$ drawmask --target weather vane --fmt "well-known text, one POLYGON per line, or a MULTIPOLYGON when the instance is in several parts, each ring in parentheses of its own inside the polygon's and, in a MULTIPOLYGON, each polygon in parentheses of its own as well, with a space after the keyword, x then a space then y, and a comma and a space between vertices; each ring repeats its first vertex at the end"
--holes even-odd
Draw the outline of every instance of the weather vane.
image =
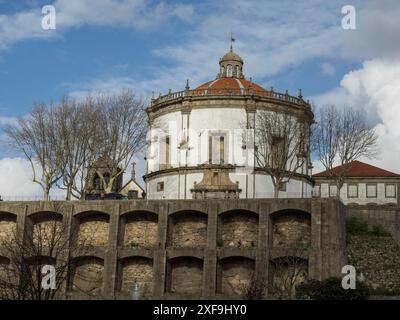
POLYGON ((233 41, 234 43, 236 39, 234 37, 232 32, 231 31, 230 39, 231 43, 230 44, 230 51, 233 51, 233 41))

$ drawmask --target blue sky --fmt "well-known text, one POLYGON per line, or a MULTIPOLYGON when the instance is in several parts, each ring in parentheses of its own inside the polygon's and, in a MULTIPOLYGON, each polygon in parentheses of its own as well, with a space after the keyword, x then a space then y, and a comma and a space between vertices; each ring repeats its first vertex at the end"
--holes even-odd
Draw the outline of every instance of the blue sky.
MULTIPOLYGON (((183 90, 187 77, 192 87, 214 78, 218 70, 218 60, 229 48, 229 38, 231 30, 237 38, 234 47, 245 61, 244 70, 245 76, 265 87, 274 86, 275 90, 297 94, 298 87, 303 89, 303 95, 317 104, 347 104, 365 108, 382 136, 382 144, 386 146, 398 134, 382 102, 398 105, 393 94, 382 94, 400 78, 397 67, 400 50, 399 35, 398 18, 400 14, 400 2, 395 0, 371 1, 332 1, 314 0, 303 2, 287 0, 275 1, 245 0, 191 1, 105 0, 8 1, 0 0, 0 126, 28 113, 34 101, 57 101, 64 94, 80 97, 92 91, 112 91, 127 87, 133 88, 141 97, 148 98, 152 93, 183 90), (57 16, 57 30, 41 30, 41 7, 48 4, 55 5, 57 16), (357 30, 341 29, 342 6, 350 3, 356 8, 357 30), (380 83, 371 82, 369 77, 375 78, 378 72, 380 83), (372 96, 369 86, 380 96, 372 96)), ((26 183, 27 194, 31 194, 28 173, 19 155, 3 144, 0 150, 0 173, 6 174, 11 171, 21 171, 20 179, 26 183)), ((395 163, 382 158, 373 161, 392 170, 399 171, 395 163)), ((10 193, 9 188, 2 187, 8 181, 0 181, 0 194, 10 193)))

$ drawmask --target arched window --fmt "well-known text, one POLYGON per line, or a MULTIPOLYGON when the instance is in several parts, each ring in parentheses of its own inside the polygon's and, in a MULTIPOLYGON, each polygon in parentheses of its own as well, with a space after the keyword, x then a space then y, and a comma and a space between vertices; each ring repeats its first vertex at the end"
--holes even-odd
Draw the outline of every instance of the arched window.
POLYGON ((93 179, 93 187, 96 191, 97 190, 101 189, 100 177, 96 174, 98 173, 96 173, 93 179))
POLYGON ((239 77, 240 77, 240 69, 239 65, 236 65, 236 76, 239 77))
POLYGON ((106 184, 107 186, 110 180, 110 175, 109 173, 105 173, 103 176, 104 178, 104 182, 105 186, 104 186, 105 188, 106 184))
POLYGON ((227 68, 227 77, 232 77, 233 75, 233 69, 232 65, 228 65, 227 68))
POLYGON ((221 67, 221 71, 220 69, 221 76, 224 76, 225 70, 225 69, 222 65, 221 67))

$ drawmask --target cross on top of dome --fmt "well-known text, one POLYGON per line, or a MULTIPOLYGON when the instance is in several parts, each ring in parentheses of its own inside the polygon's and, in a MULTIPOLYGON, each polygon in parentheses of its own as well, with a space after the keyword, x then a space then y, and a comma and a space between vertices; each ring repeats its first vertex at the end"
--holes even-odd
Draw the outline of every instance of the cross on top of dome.
POLYGON ((231 33, 231 38, 230 51, 225 54, 220 60, 219 63, 220 67, 220 71, 216 78, 220 78, 231 77, 236 78, 244 78, 243 71, 243 60, 238 54, 233 51, 233 43, 235 40, 232 34, 231 33))

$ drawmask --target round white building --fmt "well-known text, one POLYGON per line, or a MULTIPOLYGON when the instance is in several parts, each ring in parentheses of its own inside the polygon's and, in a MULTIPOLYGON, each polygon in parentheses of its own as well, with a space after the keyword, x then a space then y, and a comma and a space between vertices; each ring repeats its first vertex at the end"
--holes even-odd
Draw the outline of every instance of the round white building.
POLYGON ((150 126, 147 155, 147 171, 145 177, 147 199, 259 198, 284 197, 311 197, 312 189, 310 152, 309 147, 310 131, 313 115, 309 103, 304 101, 300 92, 298 97, 267 90, 245 78, 243 74, 243 60, 232 49, 219 60, 220 69, 216 79, 205 83, 192 90, 188 86, 182 91, 168 94, 152 100, 147 110, 150 126), (302 140, 300 152, 296 152, 296 157, 301 160, 301 165, 294 168, 289 180, 279 186, 279 193, 274 193, 274 185, 271 176, 265 168, 259 165, 256 154, 257 146, 257 118, 264 113, 290 114, 301 121, 299 132, 302 140))

